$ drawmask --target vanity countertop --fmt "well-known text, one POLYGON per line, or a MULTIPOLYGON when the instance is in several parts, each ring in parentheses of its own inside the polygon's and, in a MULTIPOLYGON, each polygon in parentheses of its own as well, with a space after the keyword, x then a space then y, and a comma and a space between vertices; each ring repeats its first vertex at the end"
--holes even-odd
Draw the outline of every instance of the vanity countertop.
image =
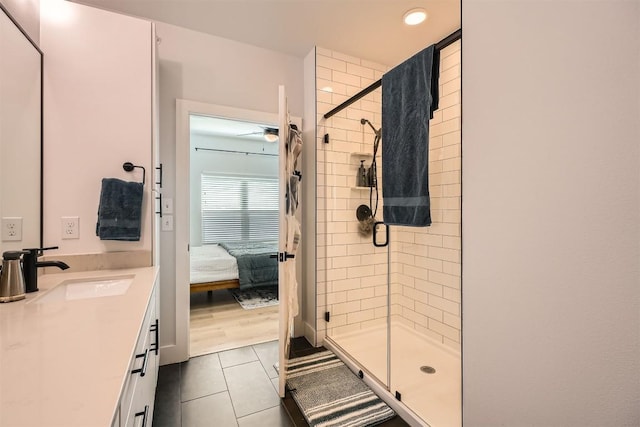
POLYGON ((0 426, 58 426, 73 427, 111 426, 125 381, 129 373, 129 366, 158 271, 156 267, 40 275, 39 280, 39 292, 28 294, 25 300, 0 305, 0 426), (88 278, 128 276, 133 276, 133 280, 125 294, 87 299, 38 302, 48 291, 64 281, 88 278))

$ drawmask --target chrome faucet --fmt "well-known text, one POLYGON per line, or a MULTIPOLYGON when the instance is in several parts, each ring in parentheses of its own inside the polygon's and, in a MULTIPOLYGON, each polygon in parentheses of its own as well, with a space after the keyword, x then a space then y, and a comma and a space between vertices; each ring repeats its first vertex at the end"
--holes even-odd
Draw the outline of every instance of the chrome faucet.
POLYGON ((56 247, 41 248, 23 249, 27 252, 23 256, 23 269, 25 281, 26 293, 38 291, 37 278, 38 278, 37 269, 39 267, 57 267, 64 271, 70 267, 67 264, 61 261, 37 261, 37 258, 43 254, 43 250, 58 249, 57 245, 56 247))

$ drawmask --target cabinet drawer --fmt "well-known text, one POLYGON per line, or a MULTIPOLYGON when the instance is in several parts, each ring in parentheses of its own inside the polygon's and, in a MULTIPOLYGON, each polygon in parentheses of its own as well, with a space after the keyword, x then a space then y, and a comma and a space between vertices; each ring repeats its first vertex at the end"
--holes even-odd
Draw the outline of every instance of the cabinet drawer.
POLYGON ((136 351, 131 361, 129 377, 121 401, 122 427, 135 427, 150 426, 152 420, 158 369, 159 347, 159 323, 157 315, 157 284, 154 288, 136 346, 136 351))

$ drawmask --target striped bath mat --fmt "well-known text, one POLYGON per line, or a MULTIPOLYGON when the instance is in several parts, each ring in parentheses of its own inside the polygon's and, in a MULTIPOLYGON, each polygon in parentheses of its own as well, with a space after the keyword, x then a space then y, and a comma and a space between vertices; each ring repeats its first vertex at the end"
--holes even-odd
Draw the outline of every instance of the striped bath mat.
POLYGON ((383 401, 333 353, 328 350, 308 356, 288 360, 287 371, 287 385, 292 395, 302 412, 310 427, 360 427, 377 425, 395 416, 395 412, 383 401))

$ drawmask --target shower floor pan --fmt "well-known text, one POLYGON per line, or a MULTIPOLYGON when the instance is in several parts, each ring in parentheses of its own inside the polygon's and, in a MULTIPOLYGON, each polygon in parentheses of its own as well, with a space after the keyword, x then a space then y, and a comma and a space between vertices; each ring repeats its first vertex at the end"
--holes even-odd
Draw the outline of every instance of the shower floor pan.
MULTIPOLYGON (((399 323, 393 323, 391 329, 392 350, 391 355, 391 399, 398 390, 401 394, 402 402, 412 412, 431 427, 452 427, 461 426, 461 359, 459 353, 399 323)), ((327 338, 326 346, 331 348, 334 344, 351 362, 367 371, 383 384, 387 382, 387 371, 386 354, 387 332, 386 326, 327 338)))

